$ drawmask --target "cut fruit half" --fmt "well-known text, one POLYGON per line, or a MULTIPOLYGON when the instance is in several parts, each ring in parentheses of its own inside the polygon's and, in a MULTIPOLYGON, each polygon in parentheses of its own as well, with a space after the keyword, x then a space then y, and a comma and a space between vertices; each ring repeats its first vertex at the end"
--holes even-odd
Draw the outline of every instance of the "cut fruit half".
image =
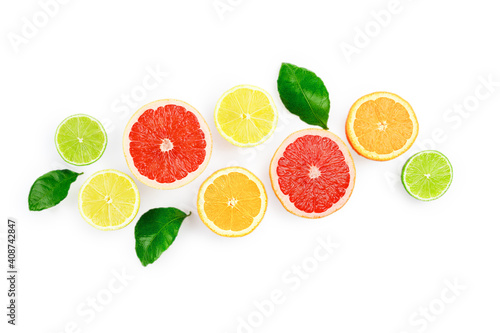
POLYGON ((107 143, 107 136, 103 126, 98 120, 90 116, 83 114, 75 114, 63 120, 56 129, 55 142, 57 150, 61 157, 68 163, 78 166, 87 165, 95 162, 101 157, 105 150, 107 143))
POLYGON ((119 171, 110 169, 98 172, 89 177, 82 186, 79 193, 79 207, 82 217, 90 224, 94 227, 101 230, 115 230, 120 229, 128 225, 135 217, 139 209, 140 201, 139 192, 137 187, 131 177, 119 171))
POLYGON ((451 163, 445 155, 437 151, 431 150, 425 150, 414 155, 407 161, 402 170, 402 181, 405 188, 410 195, 420 200, 427 201, 434 200, 444 195, 450 186, 453 178, 453 171, 451 163))
POLYGON ((276 152, 270 164, 270 176, 273 189, 276 195, 286 210, 300 217, 313 218, 319 218, 324 217, 342 208, 349 199, 354 187, 356 173, 353 160, 347 147, 339 137, 329 131, 320 129, 306 129, 294 133, 284 140, 276 152))
POLYGON ((365 96, 357 100, 351 108, 346 121, 346 134, 349 141, 354 150, 359 154, 369 159, 381 161, 390 160, 399 156, 408 150, 414 142, 418 133, 418 124, 416 116, 412 108, 409 103, 397 95, 389 92, 376 92, 365 96))
POLYGON ((143 106, 131 118, 125 129, 123 140, 123 148, 127 163, 134 176, 143 183, 149 186, 160 189, 174 189, 185 185, 193 180, 203 172, 208 164, 212 149, 212 137, 207 123, 198 111, 190 105, 182 101, 170 99, 156 101, 143 106))
POLYGON ((219 235, 229 237, 237 237, 246 235, 253 231, 259 224, 263 218, 267 207, 267 195, 263 184, 252 172, 240 167, 229 167, 218 171, 211 175, 201 186, 198 195, 198 210, 200 218, 206 226, 219 235))
POLYGON ((277 125, 278 115, 276 107, 270 95, 264 90, 258 87, 247 85, 239 85, 225 92, 219 100, 215 109, 215 121, 218 131, 226 140, 235 145, 244 147, 255 146, 260 144, 265 141, 271 136, 277 125))

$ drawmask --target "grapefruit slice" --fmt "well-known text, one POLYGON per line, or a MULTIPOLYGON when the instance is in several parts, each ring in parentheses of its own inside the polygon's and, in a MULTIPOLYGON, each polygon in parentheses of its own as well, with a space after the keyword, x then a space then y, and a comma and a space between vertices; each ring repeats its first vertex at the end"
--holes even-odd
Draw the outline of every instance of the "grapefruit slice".
POLYGON ((193 180, 205 170, 210 158, 212 147, 212 137, 207 123, 198 111, 190 105, 182 101, 173 99, 166 99, 153 102, 143 106, 134 114, 125 128, 123 140, 123 148, 128 166, 135 177, 144 184, 157 189, 174 189, 185 185, 193 180))
POLYGON ((270 164, 270 176, 273 189, 276 195, 286 210, 296 215, 307 218, 319 218, 327 216, 343 207, 352 193, 355 181, 355 166, 351 155, 345 143, 333 133, 320 129, 306 129, 291 134, 278 148, 270 164))
POLYGON ((346 123, 346 134, 349 141, 355 151, 362 156, 372 160, 383 161, 394 159, 407 151, 413 145, 418 133, 418 122, 415 114, 411 106, 406 100, 395 94, 387 92, 376 92, 364 96, 357 100, 351 108, 348 115, 346 123))

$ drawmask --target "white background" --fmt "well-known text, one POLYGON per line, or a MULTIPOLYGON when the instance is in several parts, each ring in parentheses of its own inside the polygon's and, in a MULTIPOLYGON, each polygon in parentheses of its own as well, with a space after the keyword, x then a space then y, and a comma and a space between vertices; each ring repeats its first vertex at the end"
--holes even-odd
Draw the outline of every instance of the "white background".
POLYGON ((5 222, 8 216, 18 219, 18 327, 6 325, 6 280, 0 284, 2 326, 18 332, 236 332, 241 322, 251 316, 254 324, 239 332, 493 332, 499 330, 500 294, 498 192, 498 137, 500 85, 478 101, 474 92, 488 93, 480 78, 500 82, 500 60, 498 6, 491 0, 461 1, 401 0, 389 23, 380 29, 371 13, 388 9, 390 0, 363 1, 221 0, 232 8, 219 16, 212 0, 182 1, 68 1, 36 33, 15 48, 9 40, 14 34, 21 36, 25 17, 30 21, 42 10, 38 1, 1 1, 0 10, 2 59, 1 66, 2 217, 1 266, 6 269, 5 222), (322 220, 301 219, 285 211, 272 191, 267 169, 273 153, 286 135, 308 126, 286 111, 277 94, 276 79, 283 60, 313 70, 323 79, 331 95, 330 130, 345 140, 344 123, 351 104, 364 94, 387 89, 410 101, 421 125, 418 142, 404 155, 390 162, 374 162, 353 154, 358 174, 352 198, 343 209, 322 220), (173 246, 153 265, 142 267, 134 251, 134 224, 115 232, 103 232, 91 227, 78 215, 77 194, 86 177, 99 170, 113 168, 129 173, 122 153, 121 138, 126 121, 140 105, 161 98, 179 98, 195 106, 205 116, 215 140, 212 158, 206 171, 193 183, 174 191, 155 190, 138 183, 141 196, 140 215, 152 208, 173 206, 193 213, 184 223, 173 246), (265 184, 270 203, 263 222, 251 235, 237 239, 222 238, 205 227, 196 214, 195 197, 200 184, 211 173, 234 162, 255 172, 265 184), (238 84, 253 84, 270 91, 280 111, 279 127, 269 141, 254 149, 240 149, 226 142, 214 128, 213 109, 222 92, 238 84), (67 115, 85 112, 107 123, 109 142, 104 156, 93 165, 78 168, 65 164, 58 155, 53 142, 55 128, 67 115), (435 202, 419 202, 408 195, 398 179, 403 162, 425 145, 442 151, 454 165, 454 181, 447 194, 435 202), (44 212, 28 212, 28 190, 37 177, 57 167, 86 172, 73 185, 67 200, 44 212), (298 289, 290 282, 292 265, 310 264, 319 239, 339 241, 340 247, 302 280, 298 289), (135 277, 94 316, 79 313, 90 297, 109 297, 108 284, 114 282, 114 270, 135 277), (124 109, 119 98, 139 89, 150 68, 169 73, 133 107, 124 109), (283 301, 262 321, 253 302, 268 299, 274 289, 284 292, 283 301), (348 61, 341 49, 342 42, 353 45, 358 29, 369 28, 371 36, 348 61), (467 287, 442 308, 441 294, 454 296, 446 290, 446 279, 467 287), (415 312, 431 306, 438 315, 423 321, 415 312), (473 106, 461 114, 448 110, 465 102, 473 106))

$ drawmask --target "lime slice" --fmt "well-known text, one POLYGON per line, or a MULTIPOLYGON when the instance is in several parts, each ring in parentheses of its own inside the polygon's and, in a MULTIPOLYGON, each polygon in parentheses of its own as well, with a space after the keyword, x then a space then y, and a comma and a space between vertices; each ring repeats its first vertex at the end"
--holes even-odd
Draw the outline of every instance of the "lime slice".
POLYGON ((262 143, 271 136, 277 125, 278 116, 276 107, 270 95, 264 90, 258 87, 247 85, 240 85, 233 88, 224 93, 217 103, 215 111, 215 121, 218 131, 226 140, 235 145, 244 147, 255 146, 262 143))
POLYGON ((132 179, 127 175, 119 171, 110 169, 97 172, 87 179, 80 189, 79 196, 79 207, 81 215, 86 221, 97 229, 106 230, 115 230, 120 229, 128 225, 135 217, 139 209, 140 200, 138 188, 132 179))
POLYGON ((440 152, 432 150, 425 150, 414 155, 407 161, 402 170, 402 181, 405 188, 410 195, 420 200, 427 201, 434 200, 440 197, 447 191, 451 184, 453 176, 453 171, 452 166, 448 159, 440 152))
POLYGON ((55 143, 59 154, 68 163, 79 166, 91 164, 99 159, 103 154, 107 144, 107 135, 101 123, 93 117, 83 114, 78 114, 66 118, 57 128, 55 136, 55 143))

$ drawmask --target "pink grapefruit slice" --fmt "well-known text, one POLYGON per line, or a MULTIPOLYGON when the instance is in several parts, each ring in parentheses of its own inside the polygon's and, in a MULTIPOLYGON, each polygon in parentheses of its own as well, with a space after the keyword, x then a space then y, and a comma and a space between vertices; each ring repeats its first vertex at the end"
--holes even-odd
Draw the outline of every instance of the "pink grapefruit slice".
POLYGON ((147 104, 140 108, 132 117, 125 128, 123 140, 123 148, 128 166, 135 177, 144 184, 159 189, 174 189, 185 185, 193 180, 204 171, 210 158, 212 147, 212 138, 208 125, 200 113, 192 106, 182 101, 173 99, 164 99, 147 104))
POLYGON ((352 193, 355 181, 355 166, 351 155, 345 143, 333 133, 320 129, 306 129, 291 134, 278 148, 270 164, 270 176, 273 189, 276 195, 286 210, 298 216, 308 218, 319 218, 327 216, 343 207, 352 193))

